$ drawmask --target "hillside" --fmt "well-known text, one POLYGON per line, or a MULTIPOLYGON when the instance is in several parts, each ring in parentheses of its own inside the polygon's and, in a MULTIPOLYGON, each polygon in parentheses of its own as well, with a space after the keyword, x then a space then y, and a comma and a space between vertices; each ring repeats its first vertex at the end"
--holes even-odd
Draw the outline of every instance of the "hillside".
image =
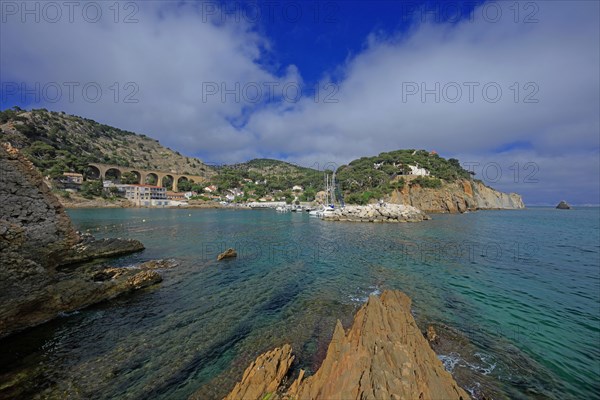
POLYGON ((410 149, 382 153, 377 156, 360 158, 340 167, 337 172, 337 179, 346 202, 350 204, 369 204, 381 199, 391 203, 411 205, 427 212, 461 212, 480 209, 512 209, 525 208, 521 197, 515 193, 509 194, 496 191, 473 177, 469 171, 465 170, 456 159, 445 159, 433 152, 410 149), (429 176, 411 176, 411 166, 427 169, 429 176))
MULTIPOLYGON (((86 172, 88 163, 95 162, 144 169, 205 176, 207 182, 181 184, 180 190, 192 190, 202 193, 205 186, 214 185, 218 188, 210 196, 235 194, 237 201, 253 201, 258 199, 291 201, 297 198, 301 201, 313 201, 324 188, 324 175, 334 171, 322 171, 272 159, 256 159, 243 163, 210 168, 197 159, 185 156, 163 146, 157 141, 148 137, 98 123, 89 119, 40 109, 29 111, 14 109, 0 112, 0 141, 9 143, 21 151, 45 176, 58 177, 68 171, 86 172), (301 189, 293 190, 298 185, 301 189)), ((479 182, 454 159, 445 159, 433 152, 410 149, 382 153, 376 156, 360 158, 338 168, 335 174, 339 190, 347 204, 369 204, 382 199, 388 202, 411 205, 429 212, 462 212, 467 210, 491 208, 523 208, 522 201, 518 195, 500 193, 479 182), (416 167, 426 169, 431 176, 414 176, 411 169, 416 167)))
POLYGON ((472 179, 470 173, 461 167, 459 161, 455 159, 446 160, 435 153, 422 150, 409 149, 382 153, 377 156, 360 158, 340 167, 337 173, 337 180, 348 203, 365 204, 374 199, 379 199, 391 194, 396 189, 402 190, 406 185, 412 186, 419 185, 423 187, 437 189, 441 188, 444 184, 462 179, 472 179), (430 172, 430 176, 417 178, 410 176, 411 171, 410 166, 424 168, 430 172))
POLYGON ((24 153, 44 175, 59 176, 64 172, 71 171, 85 173, 89 162, 95 162, 144 169, 205 176, 213 176, 213 171, 198 159, 187 157, 161 145, 158 141, 148 137, 105 125, 89 119, 41 109, 28 111, 13 109, 0 112, 0 133, 3 142, 7 142, 24 153))
POLYGON ((292 187, 297 185, 302 187, 305 191, 312 193, 312 198, 317 191, 324 189, 324 172, 273 159, 254 159, 247 162, 224 166, 216 168, 217 174, 212 180, 213 183, 221 188, 230 189, 241 187, 247 190, 258 192, 259 197, 275 191, 290 191, 292 187))

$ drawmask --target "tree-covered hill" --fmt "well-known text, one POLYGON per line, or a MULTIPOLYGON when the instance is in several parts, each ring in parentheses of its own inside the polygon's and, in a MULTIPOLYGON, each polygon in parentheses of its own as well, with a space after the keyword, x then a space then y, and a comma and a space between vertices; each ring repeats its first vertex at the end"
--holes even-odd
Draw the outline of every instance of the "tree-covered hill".
POLYGON ((396 189, 401 189, 407 184, 430 188, 439 188, 446 182, 453 182, 459 179, 472 179, 471 175, 467 170, 463 169, 457 159, 445 159, 433 152, 422 150, 408 149, 382 153, 377 156, 360 158, 340 167, 337 171, 337 179, 348 203, 366 204, 370 200, 384 197, 396 189), (406 175, 410 174, 410 165, 426 169, 430 172, 431 176, 406 179, 406 175))
POLYGON ((223 190, 240 188, 244 191, 246 198, 260 198, 273 193, 278 193, 277 198, 284 197, 292 197, 292 187, 297 186, 302 187, 301 200, 314 200, 317 191, 324 190, 324 172, 314 169, 300 166, 286 162, 272 159, 254 159, 247 162, 223 166, 216 168, 217 174, 210 181, 223 190))
POLYGON ((209 177, 214 174, 213 170, 205 165, 198 159, 187 157, 161 145, 157 140, 96 122, 90 119, 42 109, 27 111, 16 108, 0 112, 0 140, 11 143, 15 147, 21 150, 44 174, 54 177, 60 176, 64 172, 76 172, 85 173, 89 163, 93 162, 118 165, 119 166, 205 176, 209 177))

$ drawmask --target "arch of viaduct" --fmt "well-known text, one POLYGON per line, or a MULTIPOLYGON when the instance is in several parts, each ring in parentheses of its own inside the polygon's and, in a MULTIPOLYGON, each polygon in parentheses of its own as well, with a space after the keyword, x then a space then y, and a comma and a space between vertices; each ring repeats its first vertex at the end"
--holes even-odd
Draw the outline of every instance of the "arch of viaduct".
POLYGON ((99 178, 103 181, 105 180, 107 172, 115 169, 118 173, 119 179, 123 173, 134 173, 138 178, 138 183, 145 184, 148 177, 154 176, 156 180, 156 185, 163 186, 164 180, 166 178, 171 178, 172 182, 172 190, 177 193, 178 189, 178 184, 181 179, 184 178, 188 180, 192 180, 196 183, 200 183, 206 181, 206 178, 200 176, 184 174, 179 174, 150 170, 143 170, 138 168, 124 167, 120 166, 96 163, 91 163, 87 165, 98 170, 99 178))

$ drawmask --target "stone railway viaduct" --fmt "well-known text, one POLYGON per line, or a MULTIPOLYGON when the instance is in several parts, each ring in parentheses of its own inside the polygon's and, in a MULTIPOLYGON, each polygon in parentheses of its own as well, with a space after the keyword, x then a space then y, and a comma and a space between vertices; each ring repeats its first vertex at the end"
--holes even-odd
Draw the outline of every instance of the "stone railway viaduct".
POLYGON ((167 172, 150 170, 145 170, 137 168, 125 167, 113 165, 97 163, 91 163, 87 166, 98 174, 99 179, 105 180, 108 172, 116 173, 117 179, 120 180, 122 173, 132 173, 136 175, 140 184, 146 184, 149 178, 153 177, 156 185, 163 186, 165 178, 169 178, 172 183, 171 187, 166 187, 177 193, 179 182, 183 179, 199 183, 203 182, 207 180, 205 177, 186 174, 179 174, 167 172))

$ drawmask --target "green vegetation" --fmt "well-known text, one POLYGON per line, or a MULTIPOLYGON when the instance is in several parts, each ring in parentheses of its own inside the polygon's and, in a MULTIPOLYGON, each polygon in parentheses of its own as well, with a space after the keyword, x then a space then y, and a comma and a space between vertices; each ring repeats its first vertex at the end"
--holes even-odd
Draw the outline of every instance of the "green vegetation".
MULTIPOLYGON (((194 186, 194 183, 192 179, 191 181, 185 180, 181 180, 178 184, 178 188, 180 192, 185 192, 192 191, 194 186)), ((202 188, 197 188, 200 192, 202 191, 202 188)))
POLYGON ((442 182, 440 179, 428 177, 418 177, 413 180, 410 183, 411 186, 418 185, 424 188, 432 188, 434 189, 441 188, 442 184, 442 182))
POLYGON ((376 189, 368 190, 363 192, 355 193, 351 193, 345 196, 345 202, 349 204, 355 204, 364 205, 368 204, 370 200, 374 199, 375 200, 381 199, 383 196, 383 191, 376 189))
POLYGON ((148 177, 147 175, 146 182, 144 183, 151 185, 156 185, 157 183, 157 178, 153 175, 149 175, 148 177))
POLYGON ((444 181, 450 182, 460 179, 471 179, 469 172, 462 168, 458 160, 454 159, 445 159, 436 154, 421 150, 408 149, 410 150, 399 150, 380 154, 374 157, 364 157, 351 162, 346 166, 341 166, 337 172, 337 179, 344 194, 347 203, 354 204, 365 204, 374 199, 376 200, 390 194, 394 190, 401 190, 407 184, 403 176, 410 174, 410 165, 426 169, 431 172, 431 177, 418 177, 411 181, 411 186, 417 184, 425 188, 440 188, 444 181))
POLYGON ((55 189, 51 191, 56 195, 64 198, 69 199, 71 196, 70 192, 69 192, 65 190, 55 189))
POLYGON ((135 173, 131 172, 126 172, 121 175, 121 179, 120 180, 122 184, 134 184, 139 183, 138 181, 138 177, 135 173))
POLYGON ((97 180, 95 181, 87 181, 82 184, 80 192, 83 197, 90 199, 94 197, 101 196, 103 193, 103 185, 101 181, 97 180))
POLYGON ((244 199, 252 198, 257 199, 272 194, 278 199, 283 198, 290 204, 295 197, 290 188, 296 185, 301 186, 305 191, 296 193, 304 201, 313 201, 318 191, 323 190, 324 172, 281 161, 269 159, 255 159, 244 163, 217 167, 217 175, 202 187, 212 184, 218 187, 219 192, 223 194, 232 189, 239 188, 245 193, 244 199))
POLYGON ((171 177, 167 176, 164 176, 162 180, 162 187, 171 188, 173 184, 173 180, 171 177))

